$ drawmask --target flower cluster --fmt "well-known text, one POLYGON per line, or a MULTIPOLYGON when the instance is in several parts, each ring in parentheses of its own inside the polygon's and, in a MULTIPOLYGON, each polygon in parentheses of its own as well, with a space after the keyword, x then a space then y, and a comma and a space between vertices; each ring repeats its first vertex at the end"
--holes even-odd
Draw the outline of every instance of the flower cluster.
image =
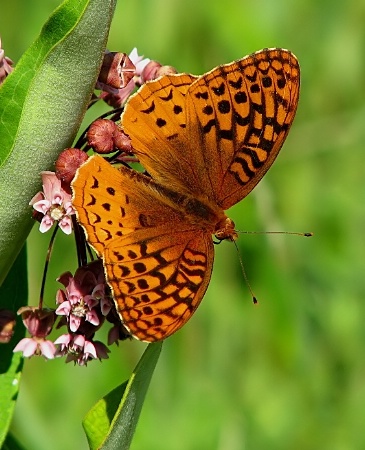
POLYGON ((108 358, 108 349, 102 342, 93 340, 95 333, 100 327, 109 313, 112 307, 112 301, 110 297, 107 293, 107 289, 104 277, 102 265, 100 261, 89 264, 87 268, 82 267, 77 270, 74 276, 69 272, 62 274, 57 280, 64 285, 65 289, 59 289, 56 296, 56 303, 59 305, 55 312, 56 315, 62 316, 59 326, 67 325, 68 332, 62 335, 56 339, 55 344, 59 345, 58 355, 66 356, 66 361, 74 361, 81 365, 85 364, 92 359, 103 359, 108 358))
MULTIPOLYGON (((116 123, 120 115, 115 115, 110 119, 102 118, 95 121, 76 143, 74 148, 67 148, 59 156, 55 166, 56 172, 45 171, 41 173, 43 189, 34 196, 29 203, 33 208, 33 217, 40 222, 39 232, 46 233, 56 224, 48 253, 50 254, 56 230, 60 229, 67 235, 75 234, 79 266, 75 273, 67 272, 59 276, 58 280, 63 286, 55 295, 55 305, 53 309, 43 307, 43 283, 38 307, 24 307, 18 311, 30 336, 21 340, 13 351, 21 351, 25 357, 40 355, 46 358, 65 357, 67 362, 72 361, 80 365, 86 365, 90 360, 108 358, 109 349, 105 344, 95 338, 96 333, 106 322, 111 324, 106 344, 110 345, 131 336, 122 324, 112 300, 110 289, 106 282, 102 262, 98 259, 88 263, 87 252, 88 245, 83 231, 76 220, 75 211, 72 204, 71 183, 78 168, 88 157, 86 153, 91 148, 96 152, 104 154, 113 154, 114 161, 125 162, 135 160, 130 140, 116 123), (65 332, 53 340, 50 337, 54 331, 66 327, 65 332)), ((134 89, 144 83, 165 73, 175 73, 175 69, 141 57, 135 48, 129 56, 123 53, 106 52, 96 87, 101 92, 93 97, 90 107, 98 100, 102 100, 115 107, 123 105, 134 89)), ((14 318, 4 317, 4 339, 10 338, 14 324, 14 318)), ((10 60, 6 59, 0 49, 0 83, 3 69, 9 74, 10 60)))
POLYGON ((122 328, 120 322, 115 319, 115 315, 111 313, 113 305, 109 290, 105 282, 101 261, 98 260, 76 270, 74 277, 69 271, 63 274, 57 279, 65 287, 57 291, 56 297, 57 309, 46 309, 39 307, 23 307, 17 312, 22 315, 23 322, 32 337, 22 339, 13 351, 22 351, 24 356, 42 355, 49 360, 59 356, 66 356, 66 362, 73 361, 80 365, 85 365, 92 359, 104 359, 108 358, 109 349, 106 345, 94 338, 96 332, 106 320, 114 324, 109 332, 108 341, 109 345, 118 340, 128 337, 128 333, 122 328), (58 318, 57 329, 66 326, 67 332, 58 337, 54 342, 47 338, 53 329, 58 318), (119 328, 119 332, 116 337, 115 328, 119 328))

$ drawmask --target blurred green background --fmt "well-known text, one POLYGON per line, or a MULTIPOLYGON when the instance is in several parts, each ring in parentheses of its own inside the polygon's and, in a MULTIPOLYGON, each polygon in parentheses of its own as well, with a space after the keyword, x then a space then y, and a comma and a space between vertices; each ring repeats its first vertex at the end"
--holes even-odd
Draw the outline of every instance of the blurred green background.
MULTIPOLYGON (((247 450, 320 449, 343 450, 365 448, 365 275, 364 271, 365 169, 364 159, 365 125, 365 2, 264 0, 255 1, 241 0, 127 0, 119 2, 111 31, 109 49, 129 52, 135 46, 145 56, 196 74, 204 73, 219 64, 226 63, 264 47, 290 48, 298 56, 302 71, 301 97, 297 116, 280 156, 265 178, 250 196, 230 211, 238 229, 247 230, 313 231, 316 235, 310 239, 284 235, 241 235, 239 245, 250 282, 260 303, 253 307, 241 271, 235 248, 227 242, 216 247, 216 261, 212 280, 205 298, 192 320, 178 333, 166 341, 147 398, 131 450, 247 450)), ((87 449, 87 444, 81 426, 81 418, 98 399, 127 378, 146 345, 135 341, 114 348, 108 361, 90 363, 87 369, 34 358, 26 362, 12 431, 29 450, 87 449)), ((53 0, 14 0, 10 3, 1 0, 0 33, 6 53, 16 61, 35 38, 47 17, 60 2, 53 0)), ((31 302, 36 304, 49 236, 42 236, 34 229, 29 244, 31 302)), ((51 265, 50 281, 66 270, 76 270, 72 238, 59 236, 51 265)), ((57 283, 49 281, 46 302, 52 306, 57 283)))

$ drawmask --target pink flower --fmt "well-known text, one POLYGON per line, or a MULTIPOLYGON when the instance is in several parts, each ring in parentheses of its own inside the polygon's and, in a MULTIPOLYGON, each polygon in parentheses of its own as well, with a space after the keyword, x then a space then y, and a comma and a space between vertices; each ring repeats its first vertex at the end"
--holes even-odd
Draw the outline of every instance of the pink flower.
MULTIPOLYGON (((56 315, 62 315, 66 316, 69 326, 71 332, 76 332, 84 320, 97 327, 101 323, 95 306, 99 305, 99 299, 93 296, 92 293, 95 288, 97 281, 94 274, 90 271, 83 269, 78 269, 73 278, 71 272, 66 272, 57 279, 65 286, 66 290, 58 290, 56 301, 59 305, 56 311, 56 315)), ((98 285, 98 292, 102 289, 98 285)))
POLYGON ((43 192, 38 192, 32 199, 29 204, 33 206, 34 209, 44 215, 41 221, 40 230, 43 233, 49 230, 55 221, 57 221, 60 228, 66 234, 70 234, 72 231, 72 226, 71 215, 75 213, 71 201, 72 200, 71 195, 64 190, 61 185, 61 182, 53 172, 45 171, 41 173, 43 185, 43 192))
POLYGON ((144 58, 143 56, 139 56, 138 53, 137 48, 134 48, 131 52, 129 56, 129 57, 135 66, 136 68, 135 72, 136 76, 140 76, 142 73, 144 69, 150 61, 150 59, 148 58, 144 58))
POLYGON ((109 349, 105 345, 98 341, 87 340, 84 335, 72 334, 66 334, 59 337, 54 343, 60 346, 57 354, 61 356, 63 355, 67 355, 66 362, 74 361, 76 363, 80 365, 86 365, 89 360, 96 359, 107 359, 108 357, 109 349))
POLYGON ((96 89, 99 89, 114 94, 120 89, 125 87, 134 76, 136 68, 129 56, 124 53, 118 52, 110 52, 106 49, 96 85, 96 89))
POLYGON ((32 337, 22 339, 16 346, 13 351, 15 352, 22 351, 24 357, 29 357, 35 355, 42 355, 48 359, 53 359, 56 351, 54 343, 44 338, 52 331, 55 320, 54 310, 42 309, 31 307, 23 307, 18 310, 18 312, 22 317, 23 322, 32 337))
POLYGON ((16 314, 21 315, 23 323, 31 335, 40 338, 44 338, 49 335, 52 330, 56 318, 55 313, 53 309, 43 309, 36 307, 26 306, 20 308, 16 314))
POLYGON ((56 348, 53 342, 42 338, 33 337, 31 338, 23 338, 16 346, 13 351, 15 352, 22 351, 24 357, 30 357, 34 355, 42 355, 49 360, 55 358, 56 348))

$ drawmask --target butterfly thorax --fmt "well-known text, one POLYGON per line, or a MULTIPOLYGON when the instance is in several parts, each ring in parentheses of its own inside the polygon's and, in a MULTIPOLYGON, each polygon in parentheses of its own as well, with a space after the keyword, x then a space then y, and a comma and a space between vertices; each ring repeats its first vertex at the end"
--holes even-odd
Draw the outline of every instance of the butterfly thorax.
POLYGON ((220 241, 223 240, 228 240, 233 241, 237 240, 238 236, 237 232, 235 230, 235 224, 230 218, 226 217, 225 218, 218 222, 214 233, 215 237, 220 241))
POLYGON ((217 205, 204 196, 200 196, 196 193, 192 196, 188 194, 182 194, 176 192, 156 183, 156 188, 168 199, 173 200, 173 204, 183 211, 186 220, 209 233, 214 234, 219 241, 224 240, 234 241, 239 237, 235 229, 235 225, 232 219, 228 218, 222 209, 217 205))

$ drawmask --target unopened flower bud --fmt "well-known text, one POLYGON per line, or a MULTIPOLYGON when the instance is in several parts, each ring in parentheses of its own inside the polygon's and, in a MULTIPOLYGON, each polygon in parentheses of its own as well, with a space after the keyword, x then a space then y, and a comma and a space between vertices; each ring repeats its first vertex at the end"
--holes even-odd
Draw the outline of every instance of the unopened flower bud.
POLYGON ((113 121, 106 119, 98 119, 92 123, 87 133, 87 137, 89 145, 93 147, 94 151, 101 154, 105 154, 110 153, 115 150, 114 143, 114 138, 113 138, 115 130, 117 130, 117 125, 113 121))
POLYGON ((51 332, 56 318, 55 311, 50 309, 39 309, 38 307, 34 307, 26 306, 28 307, 23 307, 18 310, 18 315, 21 315, 23 322, 25 326, 31 335, 40 338, 44 338, 51 332))
POLYGON ((158 77, 166 75, 170 75, 178 73, 176 69, 173 66, 165 65, 163 66, 162 66, 156 70, 156 77, 158 77))
POLYGON ((144 82, 153 80, 163 75, 173 74, 177 73, 176 69, 171 66, 163 66, 159 63, 156 61, 150 61, 144 68, 142 71, 141 76, 141 83, 145 83, 144 82))
MULTIPOLYGON (((87 154, 83 151, 79 149, 75 148, 67 148, 60 154, 55 164, 57 178, 69 188, 71 182, 74 177, 77 170, 88 158, 87 154)), ((62 188, 65 188, 64 184, 62 188)))
POLYGON ((127 135, 118 127, 117 127, 114 133, 114 144, 116 148, 125 152, 126 153, 133 153, 133 148, 131 144, 131 140, 128 135, 127 135))

